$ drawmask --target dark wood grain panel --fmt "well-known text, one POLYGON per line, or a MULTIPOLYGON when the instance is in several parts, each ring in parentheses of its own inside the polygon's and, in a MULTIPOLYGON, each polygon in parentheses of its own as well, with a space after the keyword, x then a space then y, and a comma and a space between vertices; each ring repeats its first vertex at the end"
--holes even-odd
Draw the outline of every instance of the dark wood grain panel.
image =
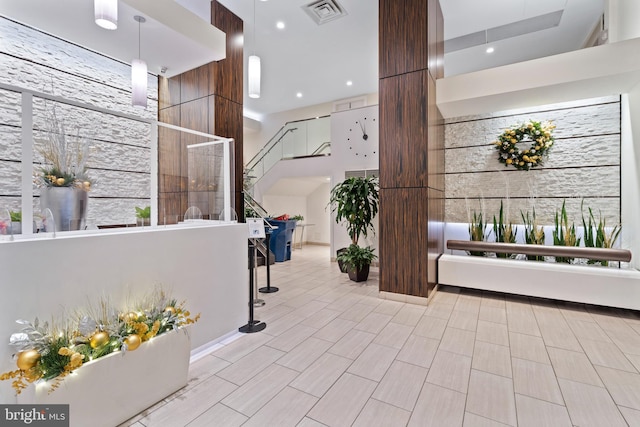
MULTIPOLYGON (((165 222, 171 223, 171 216, 176 213, 182 208, 181 203, 181 190, 186 184, 185 179, 182 175, 181 169, 182 159, 182 149, 181 136, 180 132, 162 127, 159 127, 158 133, 158 222, 161 224, 165 222)), ((159 111, 159 121, 170 124, 180 126, 180 105, 169 107, 159 111)))
POLYGON ((239 38, 243 36, 243 21, 224 6, 217 1, 213 1, 211 5, 211 24, 225 32, 226 36, 226 59, 219 61, 210 63, 208 68, 209 76, 209 94, 215 94, 233 101, 242 105, 243 99, 243 45, 237 42, 239 38))
POLYGON ((208 96, 209 76, 209 64, 204 65, 188 71, 180 75, 180 102, 183 103, 208 96))
POLYGON ((179 104, 181 102, 180 93, 181 75, 170 78, 166 78, 158 75, 158 108, 159 110, 179 104))
POLYGON ((379 0, 379 72, 380 78, 384 78, 414 71, 428 68, 428 33, 427 16, 428 2, 424 0, 379 0))
POLYGON ((209 133, 234 139, 232 167, 232 176, 234 176, 232 184, 232 192, 234 192, 234 208, 240 217, 244 212, 244 198, 242 193, 243 187, 243 176, 242 172, 244 167, 243 150, 243 121, 242 104, 238 104, 220 96, 213 96, 209 97, 210 127, 209 133))
POLYGON ((422 71, 384 79, 380 81, 380 180, 382 188, 409 187, 420 187, 427 186, 427 160, 428 152, 427 148, 428 130, 428 71, 422 71))
POLYGON ((424 297, 428 297, 428 188, 404 188, 402 189, 380 189, 381 204, 379 224, 380 262, 380 291, 424 297))

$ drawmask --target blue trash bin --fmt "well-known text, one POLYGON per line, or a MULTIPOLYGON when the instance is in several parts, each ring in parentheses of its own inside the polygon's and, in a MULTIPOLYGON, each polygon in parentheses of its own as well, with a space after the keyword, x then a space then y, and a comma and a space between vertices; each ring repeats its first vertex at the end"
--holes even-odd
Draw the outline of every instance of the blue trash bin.
POLYGON ((288 220, 289 221, 284 221, 269 219, 268 222, 275 227, 279 227, 273 231, 270 241, 270 249, 274 254, 276 262, 283 262, 291 259, 291 248, 293 236, 293 232, 295 229, 296 221, 288 220))

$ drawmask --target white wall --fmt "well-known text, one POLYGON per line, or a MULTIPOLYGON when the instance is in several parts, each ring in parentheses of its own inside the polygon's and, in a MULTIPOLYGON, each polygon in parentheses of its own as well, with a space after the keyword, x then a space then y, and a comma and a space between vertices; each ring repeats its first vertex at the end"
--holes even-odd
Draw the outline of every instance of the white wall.
POLYGON ((640 269, 640 144, 640 84, 622 97, 622 116, 621 125, 622 129, 621 150, 621 170, 622 174, 621 185, 621 200, 622 204, 621 217, 623 225, 621 235, 622 247, 630 249, 633 255, 631 265, 640 269))
POLYGON ((287 214, 290 216, 298 215, 299 214, 306 218, 307 218, 307 198, 304 196, 294 196, 272 195, 264 195, 262 199, 262 205, 271 215, 276 216, 287 214))
POLYGON ((304 240, 311 243, 330 244, 330 236, 331 220, 330 209, 328 206, 331 186, 328 182, 321 185, 312 193, 307 197, 307 215, 305 215, 305 222, 309 224, 314 224, 314 226, 306 228, 305 233, 304 240))
MULTIPOLYGON (((251 131, 245 128, 243 144, 244 146, 244 160, 245 164, 267 143, 286 122, 298 120, 302 120, 331 114, 333 110, 333 102, 321 104, 281 112, 267 115, 261 117, 251 117, 259 120, 260 124, 259 130, 255 131, 257 127, 253 126, 251 131)), ((367 105, 374 105, 378 103, 378 93, 367 94, 367 105)))
MULTIPOLYGON (((103 231, 93 234, 70 232, 53 239, 39 234, 39 238, 0 242, 0 271, 2 275, 2 297, 0 303, 0 373, 15 369, 15 362, 11 361, 12 348, 7 345, 9 336, 21 328, 14 322, 19 318, 32 321, 37 317, 42 320, 58 319, 64 312, 87 307, 87 301, 97 305, 102 297, 108 296, 113 306, 119 308, 142 297, 159 285, 179 301, 185 301, 188 309, 194 314, 201 313, 201 318, 192 328, 192 350, 227 334, 246 323, 248 316, 247 224, 221 225, 147 227, 124 231, 103 231)), ((0 403, 14 403, 14 394, 9 381, 0 381, 0 403)))

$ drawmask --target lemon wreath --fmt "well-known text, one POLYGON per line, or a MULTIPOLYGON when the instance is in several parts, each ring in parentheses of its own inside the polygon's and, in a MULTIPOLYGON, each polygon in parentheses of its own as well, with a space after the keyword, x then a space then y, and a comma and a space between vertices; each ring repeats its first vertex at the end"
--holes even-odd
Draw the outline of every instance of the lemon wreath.
POLYGON ((530 121, 519 126, 507 130, 499 136, 497 141, 493 142, 499 154, 498 160, 506 166, 510 165, 520 170, 527 170, 542 165, 549 149, 553 146, 554 140, 552 133, 556 126, 550 122, 544 122, 530 121), (518 148, 517 143, 530 141, 530 147, 522 151, 518 148))

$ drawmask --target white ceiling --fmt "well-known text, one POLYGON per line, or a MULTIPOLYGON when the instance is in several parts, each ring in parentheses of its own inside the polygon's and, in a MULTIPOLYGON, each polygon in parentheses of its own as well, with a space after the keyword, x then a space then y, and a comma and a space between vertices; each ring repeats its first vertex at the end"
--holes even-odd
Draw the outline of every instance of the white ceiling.
MULTIPOLYGON (((245 21, 245 71, 247 57, 254 52, 262 58, 262 95, 260 99, 250 99, 245 95, 244 104, 246 111, 261 115, 377 92, 378 88, 378 0, 338 0, 349 14, 343 18, 318 26, 301 8, 312 0, 218 0, 245 21), (285 22, 284 31, 276 28, 276 21, 285 22), (254 1, 257 32, 254 37, 254 1), (345 85, 348 80, 353 82, 352 86, 345 85), (295 97, 298 92, 303 93, 301 98, 295 97)), ((604 8, 604 0, 440 0, 445 20, 445 39, 451 38, 564 9, 559 27, 520 36, 494 43, 495 51, 492 55, 485 54, 485 46, 478 46, 447 54, 445 58, 445 74, 449 76, 579 49, 595 26, 604 8)), ((137 25, 132 18, 136 13, 130 4, 145 4, 153 9, 160 9, 172 0, 120 0, 119 30, 112 32, 101 29, 93 23, 92 0, 0 0, 0 14, 7 16, 128 63, 137 56, 137 25)), ((156 22, 151 18, 142 28, 142 58, 148 61, 150 73, 158 73, 161 66, 169 66, 168 75, 211 61, 210 40, 195 41, 187 35, 194 21, 173 23, 187 28, 179 35, 171 28, 163 34, 153 32, 156 22)), ((175 0, 184 5, 191 5, 205 17, 208 0, 175 0)))
MULTIPOLYGON (((345 17, 318 27, 301 8, 312 0, 255 0, 256 12, 256 43, 253 42, 253 0, 218 0, 245 21, 245 59, 254 52, 261 56, 263 73, 261 98, 256 100, 245 96, 244 103, 245 109, 258 114, 266 114, 377 92, 378 88, 378 0, 339 0, 349 14, 345 17), (278 19, 286 23, 286 29, 278 30, 275 25, 278 19), (296 92, 302 92, 303 98, 296 98, 296 92), (348 80, 353 81, 353 86, 345 86, 348 80)), ((440 0, 445 21, 445 39, 451 38, 564 9, 564 13, 559 27, 533 33, 494 43, 496 51, 491 55, 486 55, 484 45, 448 54, 445 58, 445 72, 447 76, 468 72, 579 49, 593 29, 603 11, 605 0, 440 0)))

